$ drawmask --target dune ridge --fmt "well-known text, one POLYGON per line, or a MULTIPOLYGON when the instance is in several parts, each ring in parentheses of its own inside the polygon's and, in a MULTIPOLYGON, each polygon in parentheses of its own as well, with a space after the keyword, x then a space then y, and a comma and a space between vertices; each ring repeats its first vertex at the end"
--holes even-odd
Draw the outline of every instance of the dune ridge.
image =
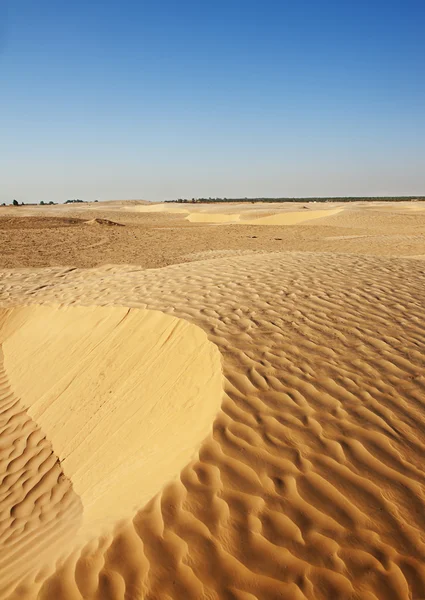
POLYGON ((222 398, 220 354, 200 328, 161 312, 117 307, 55 307, 29 306, 0 311, 0 342, 4 356, 3 363, 10 387, 19 398, 27 413, 41 428, 51 443, 65 475, 70 479, 83 507, 83 525, 79 533, 98 535, 112 524, 133 514, 179 473, 193 457, 199 445, 208 433, 222 398))
POLYGON ((334 598, 372 600, 420 598, 425 596, 425 472, 422 464, 425 447, 425 328, 423 324, 425 269, 422 261, 300 252, 229 257, 147 271, 132 267, 107 267, 90 270, 50 269, 22 272, 4 271, 0 297, 3 306, 14 306, 20 298, 36 304, 122 305, 166 312, 200 326, 221 352, 225 381, 225 398, 211 434, 200 447, 199 456, 184 468, 178 478, 140 510, 129 525, 112 537, 96 541, 64 562, 53 576, 25 580, 26 597, 77 599, 133 598, 156 599, 324 599, 334 598))

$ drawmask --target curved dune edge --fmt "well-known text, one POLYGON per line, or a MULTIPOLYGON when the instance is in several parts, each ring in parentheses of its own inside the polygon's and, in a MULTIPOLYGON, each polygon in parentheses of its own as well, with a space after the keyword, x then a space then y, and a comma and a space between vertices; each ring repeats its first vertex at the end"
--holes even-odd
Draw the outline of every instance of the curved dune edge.
POLYGON ((201 442, 209 432, 223 396, 220 352, 202 330, 186 321, 157 311, 114 307, 27 306, 0 310, 0 342, 3 349, 5 370, 11 388, 20 399, 28 414, 41 428, 49 440, 65 474, 70 480, 83 505, 83 533, 99 533, 103 527, 134 514, 134 510, 144 505, 193 458, 201 442))

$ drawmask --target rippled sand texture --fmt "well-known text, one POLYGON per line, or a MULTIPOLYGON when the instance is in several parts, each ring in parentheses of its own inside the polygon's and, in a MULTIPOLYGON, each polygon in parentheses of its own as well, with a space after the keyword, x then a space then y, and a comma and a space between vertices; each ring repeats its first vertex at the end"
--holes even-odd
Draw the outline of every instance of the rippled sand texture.
MULTIPOLYGON (((47 571, 27 574, 12 598, 73 599, 239 599, 419 599, 425 597, 425 458, 425 328, 424 323, 425 265, 423 261, 315 253, 277 253, 202 261, 148 271, 132 267, 101 268, 92 270, 53 269, 3 272, 1 291, 2 305, 57 303, 67 305, 120 305, 160 310, 200 326, 221 352, 224 373, 225 398, 212 430, 195 459, 121 531, 97 541, 71 556, 46 580, 47 571)), ((19 446, 20 476, 35 472, 28 442, 19 446)), ((36 521, 37 504, 29 503, 20 523, 36 521)), ((31 540, 34 553, 43 537, 38 529, 31 540)))

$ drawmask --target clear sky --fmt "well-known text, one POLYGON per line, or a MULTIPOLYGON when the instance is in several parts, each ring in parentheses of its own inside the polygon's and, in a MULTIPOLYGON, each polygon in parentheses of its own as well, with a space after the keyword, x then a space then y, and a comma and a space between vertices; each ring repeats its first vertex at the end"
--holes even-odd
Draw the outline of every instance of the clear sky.
POLYGON ((145 198, 155 200, 182 197, 219 196, 406 195, 425 194, 425 2, 421 0, 288 0, 174 0, 0 0, 0 202, 81 199, 145 198))

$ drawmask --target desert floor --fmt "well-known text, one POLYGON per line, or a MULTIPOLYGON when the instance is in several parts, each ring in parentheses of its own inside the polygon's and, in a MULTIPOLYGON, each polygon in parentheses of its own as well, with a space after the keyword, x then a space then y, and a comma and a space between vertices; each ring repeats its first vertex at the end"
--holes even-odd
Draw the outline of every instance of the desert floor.
POLYGON ((425 594, 425 203, 164 205, 133 201, 119 201, 78 206, 0 208, 0 597, 5 599, 82 600, 267 600, 278 599, 422 600, 425 594))

